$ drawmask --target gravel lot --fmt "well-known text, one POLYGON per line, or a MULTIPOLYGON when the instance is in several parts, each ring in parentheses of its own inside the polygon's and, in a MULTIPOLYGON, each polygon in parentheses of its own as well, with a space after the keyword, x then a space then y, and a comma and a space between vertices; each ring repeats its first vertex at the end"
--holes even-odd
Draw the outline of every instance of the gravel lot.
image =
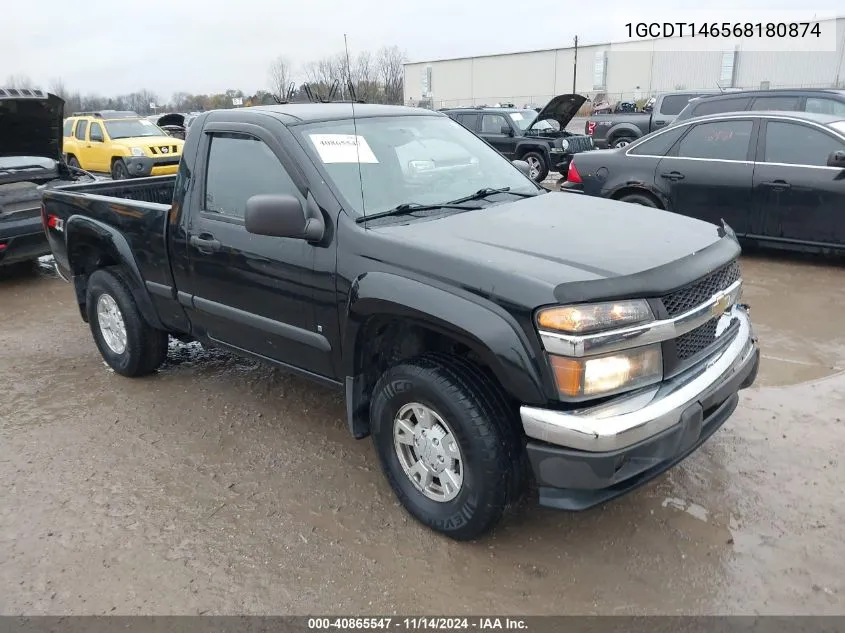
POLYGON ((483 542, 458 545, 417 525, 399 508, 379 471, 370 440, 354 441, 346 430, 341 395, 269 367, 192 345, 173 345, 168 363, 157 375, 132 381, 106 369, 74 304, 71 286, 55 278, 46 265, 6 271, 1 279, 0 381, 5 387, 0 408, 0 614, 464 613, 535 614, 570 613, 842 613, 845 600, 845 506, 842 502, 845 441, 845 353, 843 265, 758 256, 745 257, 746 299, 751 305, 765 355, 758 384, 743 394, 739 410, 716 436, 679 467, 627 497, 586 513, 569 514, 539 509, 530 501, 483 542))

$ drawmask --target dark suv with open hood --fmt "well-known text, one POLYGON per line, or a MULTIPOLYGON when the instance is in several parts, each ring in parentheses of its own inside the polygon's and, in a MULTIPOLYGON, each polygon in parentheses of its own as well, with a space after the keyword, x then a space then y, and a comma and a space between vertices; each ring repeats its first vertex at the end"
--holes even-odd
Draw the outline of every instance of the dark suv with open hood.
POLYGON ((0 266, 36 258, 50 253, 40 215, 41 196, 45 189, 76 182, 84 172, 67 167, 62 157, 62 120, 64 101, 58 97, 39 90, 0 88, 0 266))
POLYGON ((440 110, 478 135, 509 159, 525 160, 529 165, 531 178, 538 182, 544 180, 551 170, 565 174, 572 158, 575 154, 595 148, 591 137, 566 131, 566 127, 586 101, 585 97, 575 94, 557 95, 538 112, 527 108, 474 106, 470 107, 448 108, 440 110))

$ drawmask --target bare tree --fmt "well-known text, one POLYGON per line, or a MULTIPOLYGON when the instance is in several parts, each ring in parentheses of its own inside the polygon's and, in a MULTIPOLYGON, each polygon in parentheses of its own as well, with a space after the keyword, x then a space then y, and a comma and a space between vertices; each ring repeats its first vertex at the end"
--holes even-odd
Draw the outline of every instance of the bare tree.
POLYGON ((392 104, 403 104, 404 64, 407 58, 404 52, 396 46, 384 47, 378 52, 378 62, 379 74, 383 87, 385 95, 385 102, 392 104))
POLYGON ((50 81, 49 88, 49 92, 67 101, 68 92, 67 91, 64 83, 61 78, 55 78, 50 81))
POLYGON ((30 77, 22 74, 11 74, 6 81, 6 86, 10 88, 23 89, 31 89, 35 87, 30 77))
POLYGON ((269 72, 270 76, 270 93, 277 102, 281 102, 286 100, 288 96, 289 87, 292 82, 293 73, 290 62, 284 56, 280 56, 271 63, 269 72))
POLYGON ((383 97, 383 93, 382 88, 379 82, 379 76, 377 63, 372 54, 368 51, 363 51, 356 58, 351 70, 351 79, 354 86, 357 98, 370 103, 376 103, 381 101, 383 97))

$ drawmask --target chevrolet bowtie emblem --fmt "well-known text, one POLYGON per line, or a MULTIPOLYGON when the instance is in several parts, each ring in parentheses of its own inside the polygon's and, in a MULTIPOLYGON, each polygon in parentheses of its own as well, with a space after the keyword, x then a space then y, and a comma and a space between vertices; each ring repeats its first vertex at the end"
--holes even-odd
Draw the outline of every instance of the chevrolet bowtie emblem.
POLYGON ((712 314, 718 316, 722 314, 727 311, 730 306, 730 299, 729 295, 723 294, 716 301, 711 310, 712 314))

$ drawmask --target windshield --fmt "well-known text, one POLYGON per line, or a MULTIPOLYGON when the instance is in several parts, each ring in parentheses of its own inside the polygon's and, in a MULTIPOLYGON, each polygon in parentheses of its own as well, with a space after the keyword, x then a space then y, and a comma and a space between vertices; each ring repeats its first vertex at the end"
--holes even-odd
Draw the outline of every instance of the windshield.
POLYGON ((56 161, 49 158, 38 156, 0 156, 0 169, 44 169, 51 170, 56 168, 56 161))
POLYGON ((530 194, 538 193, 538 187, 507 160, 478 137, 446 116, 402 116, 398 117, 376 117, 357 120, 358 143, 356 151, 355 128, 351 119, 302 125, 295 128, 306 150, 323 170, 352 208, 359 213, 369 215, 393 209, 402 204, 440 204, 473 194, 480 189, 509 187, 512 192, 530 194))
POLYGON ((109 136, 113 140, 127 138, 163 136, 168 136, 165 132, 150 121, 145 119, 128 119, 124 120, 114 120, 105 122, 105 126, 109 136))
MULTIPOLYGON (((535 120, 538 113, 534 110, 531 109, 508 113, 509 115, 516 125, 523 131, 527 129, 535 120)), ((537 130, 553 130, 557 128, 548 120, 543 120, 536 123, 532 129, 537 130)))

